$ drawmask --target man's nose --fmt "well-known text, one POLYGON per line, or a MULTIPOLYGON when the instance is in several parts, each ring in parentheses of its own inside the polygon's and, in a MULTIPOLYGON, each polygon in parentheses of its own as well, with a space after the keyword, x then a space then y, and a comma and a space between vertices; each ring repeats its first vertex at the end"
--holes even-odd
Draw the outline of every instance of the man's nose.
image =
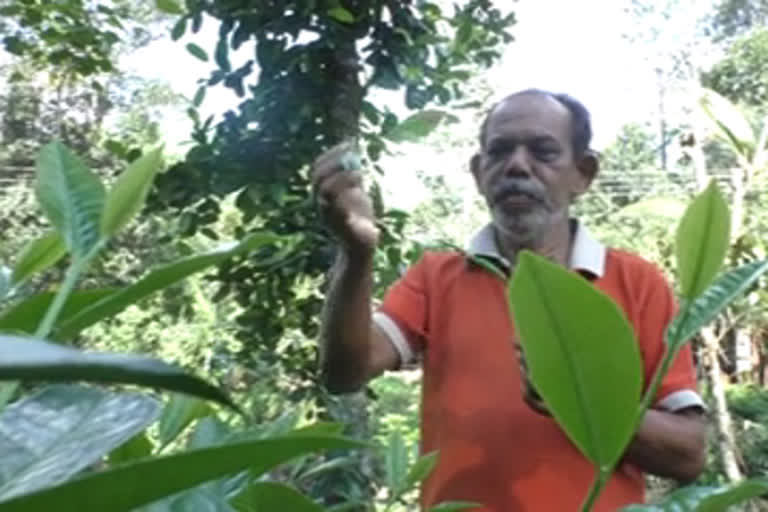
POLYGON ((528 152, 524 145, 520 145, 512 151, 505 163, 504 171, 506 175, 518 177, 528 177, 531 173, 530 161, 528 152))

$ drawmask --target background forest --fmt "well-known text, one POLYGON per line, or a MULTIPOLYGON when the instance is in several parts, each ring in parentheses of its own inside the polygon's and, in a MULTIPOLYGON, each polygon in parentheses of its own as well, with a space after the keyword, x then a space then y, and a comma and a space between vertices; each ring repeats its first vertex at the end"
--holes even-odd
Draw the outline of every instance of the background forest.
MULTIPOLYGON (((359 395, 331 396, 320 386, 316 364, 319 315, 335 246, 317 217, 308 186, 307 167, 326 147, 357 136, 383 234, 376 261, 376 292, 379 296, 425 248, 463 244, 487 218, 465 165, 476 146, 478 124, 494 100, 521 87, 537 86, 572 93, 593 110, 602 170, 592 192, 579 203, 577 213, 604 242, 640 253, 673 276, 673 230, 689 199, 714 177, 728 197, 733 214, 728 266, 767 258, 768 196, 768 1, 720 0, 712 3, 680 0, 583 3, 577 18, 614 38, 622 53, 607 57, 586 44, 583 71, 561 52, 563 41, 534 35, 546 31, 556 2, 337 0, 159 0, 155 3, 126 0, 0 0, 0 305, 11 310, 28 297, 56 291, 65 278, 67 259, 60 259, 9 294, 13 264, 27 245, 51 227, 34 198, 35 163, 42 147, 56 139, 66 144, 109 185, 124 167, 162 144, 166 160, 138 217, 107 244, 79 285, 80 289, 120 289, 178 258, 208 252, 232 240, 268 233, 276 238, 243 257, 231 258, 169 286, 76 333, 68 344, 82 349, 149 354, 177 364, 225 390, 248 415, 176 394, 157 394, 161 405, 133 435, 77 472, 218 442, 241 431, 266 436, 319 422, 343 422, 347 436, 376 442, 374 452, 334 450, 275 467, 259 481, 295 487, 321 505, 339 510, 416 510, 414 482, 406 484, 408 468, 417 458, 420 371, 417 367, 380 377, 359 395), (620 74, 641 78, 627 89, 614 84, 620 74), (599 91, 614 87, 611 97, 601 104, 599 91)), ((708 467, 698 484, 722 484, 768 473, 768 294, 763 281, 693 341, 701 386, 710 409, 711 440, 708 467)), ((226 501, 236 482, 224 479, 146 506, 146 510, 255 510, 226 501)), ((0 388, 0 453, 17 407, 47 407, 64 414, 66 402, 48 403, 40 384, 0 388)), ((0 496, 14 494, 13 470, 0 471, 0 496)), ((651 481, 655 498, 674 488, 673 482, 651 481)), ((78 444, 75 431, 57 442, 78 444)))

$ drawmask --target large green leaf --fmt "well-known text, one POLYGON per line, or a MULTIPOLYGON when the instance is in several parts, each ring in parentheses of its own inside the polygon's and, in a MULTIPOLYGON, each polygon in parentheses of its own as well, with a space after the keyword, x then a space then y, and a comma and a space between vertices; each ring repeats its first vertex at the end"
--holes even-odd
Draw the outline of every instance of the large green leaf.
POLYGON ((126 287, 83 309, 77 314, 60 322, 54 332, 54 338, 62 340, 70 339, 86 328, 106 318, 116 315, 129 306, 156 292, 181 281, 193 274, 218 264, 230 258, 250 252, 281 240, 277 235, 264 232, 252 234, 240 243, 230 244, 206 254, 191 256, 157 268, 132 285, 126 287))
POLYGON ((693 301, 685 316, 678 314, 668 329, 669 336, 675 335, 675 339, 668 339, 668 342, 674 346, 688 341, 697 334, 700 329, 712 321, 738 296, 746 290, 762 275, 768 270, 768 260, 749 263, 736 268, 730 269, 717 278, 714 283, 693 301))
MULTIPOLYGON (((44 292, 27 298, 5 311, 0 317, 0 332, 33 334, 54 298, 56 293, 44 292)), ((94 289, 74 292, 69 296, 65 305, 58 318, 59 322, 65 321, 85 308, 114 293, 117 289, 94 289)))
POLYGON ((294 489, 284 484, 272 482, 258 482, 249 486, 241 493, 231 500, 232 506, 239 512, 270 512, 282 510, 294 512, 323 512, 325 509, 294 489))
MULTIPOLYGON (((229 504, 229 499, 241 492, 246 486, 249 480, 249 471, 242 471, 234 475, 207 482, 150 504, 133 512, 174 512, 190 510, 203 510, 213 512, 235 512, 229 504)), ((210 415, 199 421, 195 426, 187 444, 187 449, 208 447, 220 445, 236 441, 232 437, 232 427, 210 415)))
POLYGON ((104 203, 105 193, 103 185, 97 176, 91 172, 77 156, 60 142, 54 142, 45 146, 40 152, 37 162, 37 176, 36 191, 39 203, 51 222, 61 235, 74 258, 84 258, 99 241, 99 225, 104 203))
POLYGON ((396 142, 416 142, 428 135, 438 127, 441 122, 445 121, 454 122, 456 117, 446 112, 438 110, 425 110, 410 116, 394 127, 391 131, 386 134, 387 138, 396 142))
POLYGON ((598 466, 609 467, 619 459, 632 435, 643 385, 641 359, 633 330, 620 309, 609 297, 594 287, 583 277, 525 250, 520 254, 509 292, 514 321, 529 369, 532 382, 544 400, 553 416, 584 455, 598 466))
POLYGON ((361 442, 334 436, 291 435, 270 439, 235 443, 138 461, 97 473, 86 474, 75 480, 47 489, 0 503, 1 512, 38 512, 44 510, 57 510, 62 503, 66 503, 69 510, 81 512, 119 512, 128 511, 207 481, 248 469, 255 478, 278 465, 300 456, 326 450, 360 448, 367 445, 361 442))
MULTIPOLYGON (((133 393, 116 393, 91 387, 53 386, 8 406, 0 417, 0 499, 5 500, 18 495, 63 482, 100 460, 103 456, 135 435, 155 420, 160 410, 158 401, 144 395, 133 393)), ((58 510, 65 501, 49 507, 37 510, 58 510)))
POLYGON ((130 164, 127 168, 118 178, 111 188, 106 197, 103 215, 101 221, 101 237, 110 238, 126 225, 143 207, 155 176, 159 171, 163 164, 162 152, 159 148, 146 153, 130 164))
POLYGON ((164 446, 175 440, 178 435, 191 423, 196 419, 204 417, 212 412, 208 404, 197 398, 183 394, 174 394, 164 408, 159 423, 159 435, 160 445, 164 446))
POLYGON ((219 389, 201 379, 187 373, 181 369, 157 359, 125 354, 91 353, 68 347, 35 339, 0 335, 0 380, 71 381, 83 381, 131 384, 158 388, 185 393, 221 403, 236 408, 232 401, 219 389))
POLYGON ((66 255, 67 251, 61 236, 56 231, 50 231, 26 245, 19 256, 13 269, 12 278, 12 282, 16 286, 24 282, 33 275, 49 268, 54 265, 66 255))
POLYGON ((683 297, 691 301, 707 288, 721 267, 729 244, 730 216, 726 202, 715 182, 714 181, 689 205, 677 229, 676 242, 677 268, 683 297))
POLYGON ((667 495, 661 503, 652 505, 632 505, 621 509, 626 512, 722 512, 728 510, 732 506, 768 493, 768 478, 756 478, 755 479, 745 480, 729 486, 717 487, 706 487, 692 486, 684 487, 667 495))

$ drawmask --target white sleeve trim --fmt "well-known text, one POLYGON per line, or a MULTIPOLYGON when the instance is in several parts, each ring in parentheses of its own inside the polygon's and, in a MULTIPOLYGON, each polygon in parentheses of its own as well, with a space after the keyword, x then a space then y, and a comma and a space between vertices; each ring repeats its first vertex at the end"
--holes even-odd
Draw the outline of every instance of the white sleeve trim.
POLYGON ((394 320, 384 313, 376 311, 373 315, 373 322, 377 325, 384 331, 400 356, 400 364, 403 365, 409 363, 414 359, 415 355, 410 345, 407 341, 400 327, 396 324, 394 320))
POLYGON ((706 411, 707 409, 706 405, 698 393, 692 390, 681 390, 669 394, 657 403, 657 407, 671 412, 675 412, 688 407, 699 407, 706 411))

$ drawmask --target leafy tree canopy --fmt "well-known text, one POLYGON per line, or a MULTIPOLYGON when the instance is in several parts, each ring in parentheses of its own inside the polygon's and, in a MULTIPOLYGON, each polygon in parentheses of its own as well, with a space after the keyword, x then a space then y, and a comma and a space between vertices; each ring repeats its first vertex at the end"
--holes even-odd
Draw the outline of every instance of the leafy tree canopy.
POLYGON ((703 81, 704 85, 733 101, 743 103, 752 106, 759 107, 768 103, 768 68, 765 64, 768 53, 768 29, 761 28, 735 41, 728 51, 725 57, 714 65, 712 69, 703 75, 703 81))
MULTIPOLYGON (((275 351, 278 341, 293 330, 314 338, 322 301, 316 290, 334 256, 334 246, 323 229, 310 194, 306 168, 323 150, 347 138, 357 139, 366 167, 381 170, 377 163, 392 142, 417 138, 451 115, 443 110, 428 109, 429 104, 449 105, 463 97, 462 85, 478 67, 490 66, 500 55, 501 44, 512 40, 507 30, 515 22, 512 14, 504 14, 488 0, 474 0, 448 8, 433 2, 380 0, 259 2, 190 0, 171 32, 176 39, 215 18, 220 24, 216 47, 208 50, 191 43, 186 47, 194 56, 206 60, 211 53, 216 67, 201 84, 189 114, 194 122, 193 145, 182 162, 160 177, 154 204, 183 215, 186 234, 202 232, 217 236, 205 228, 215 222, 220 212, 219 199, 233 193, 245 220, 239 231, 265 228, 296 240, 290 251, 272 257, 223 267, 218 277, 222 286, 216 300, 232 294, 247 311, 238 318, 247 354, 273 360, 288 359, 291 368, 302 370, 307 378, 314 376, 314 344, 292 343, 281 351, 275 351), (220 122, 199 118, 198 109, 208 87, 225 86, 243 99, 236 110, 226 112, 220 122), (405 106, 420 111, 406 121, 375 101, 375 91, 404 90, 405 106), (247 44, 254 45, 253 59, 235 65, 229 54, 247 44)), ((379 284, 395 279, 399 265, 408 259, 408 245, 400 243, 406 214, 384 209, 378 187, 371 183, 382 234, 377 263, 379 284)))

